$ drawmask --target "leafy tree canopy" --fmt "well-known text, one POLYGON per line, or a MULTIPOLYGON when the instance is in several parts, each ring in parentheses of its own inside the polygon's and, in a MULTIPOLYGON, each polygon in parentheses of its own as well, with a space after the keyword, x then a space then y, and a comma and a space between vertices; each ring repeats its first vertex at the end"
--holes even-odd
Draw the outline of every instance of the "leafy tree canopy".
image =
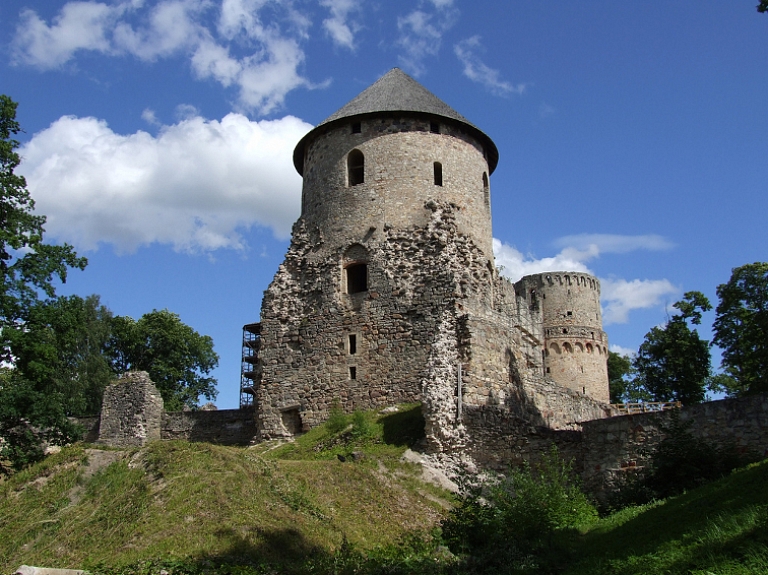
POLYGON ((628 378, 632 370, 632 363, 630 358, 615 352, 609 351, 607 366, 609 382, 610 403, 621 403, 626 401, 629 383, 628 378))
POLYGON ((63 411, 66 416, 78 416, 95 415, 99 413, 103 391, 113 377, 111 367, 105 354, 107 344, 110 338, 112 314, 105 306, 100 305, 99 296, 93 295, 85 299, 78 296, 61 297, 47 302, 41 302, 29 309, 23 329, 11 331, 9 339, 16 369, 36 390, 50 395, 55 394, 59 396, 63 411))
POLYGON ((768 0, 760 0, 760 1, 757 7, 757 11, 763 13, 768 12, 768 0))
POLYGON ((768 262, 756 262, 733 269, 729 282, 717 286, 717 292, 720 302, 716 310, 716 317, 713 327, 714 337, 712 341, 722 349, 722 366, 728 378, 723 378, 725 389, 731 395, 739 395, 768 391, 768 262))
MULTIPOLYGON (((19 321, 23 320, 30 307, 37 302, 41 293, 50 298, 55 296, 54 275, 64 282, 70 267, 84 269, 88 260, 77 256, 72 247, 66 244, 60 246, 43 243, 45 216, 34 214, 34 201, 27 190, 25 178, 14 173, 21 160, 15 151, 20 143, 13 137, 22 131, 16 119, 17 104, 5 95, 0 95, 0 280, 2 284, 0 291, 0 329, 5 337, 8 328, 15 329, 19 321)), ((7 359, 7 348, 3 347, 7 359)))
POLYGON ((650 399, 657 401, 680 401, 686 404, 699 403, 705 399, 705 390, 710 380, 711 370, 711 360, 708 342, 700 338, 696 330, 690 328, 688 322, 694 325, 700 325, 703 313, 713 308, 707 298, 701 292, 693 291, 685 293, 682 300, 673 305, 681 312, 673 316, 664 327, 653 327, 646 335, 633 362, 633 366, 637 373, 635 383, 647 393, 650 399))
POLYGON ((161 394, 165 403, 165 409, 171 411, 196 406, 201 395, 210 400, 216 397, 216 379, 207 376, 218 364, 218 355, 214 352, 212 339, 208 336, 203 336, 181 321, 178 315, 167 310, 155 311, 144 315, 137 321, 129 317, 114 317, 112 324, 112 334, 108 352, 113 370, 118 373, 130 370, 140 370, 148 372, 161 394))

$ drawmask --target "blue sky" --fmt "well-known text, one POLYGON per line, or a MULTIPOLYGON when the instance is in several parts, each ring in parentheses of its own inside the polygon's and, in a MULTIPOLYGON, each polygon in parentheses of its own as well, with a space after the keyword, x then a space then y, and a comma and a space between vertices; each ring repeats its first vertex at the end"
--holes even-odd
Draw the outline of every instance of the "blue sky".
MULTIPOLYGON (((497 262, 512 279, 538 271, 569 269, 588 271, 601 278, 606 332, 615 349, 636 350, 649 328, 664 322, 670 305, 688 290, 701 290, 716 304, 715 286, 728 280, 732 267, 768 259, 768 161, 768 16, 755 12, 756 0, 623 2, 592 0, 582 2, 461 0, 108 0, 99 1, 5 0, 0 6, 0 91, 19 101, 18 118, 24 128, 21 167, 40 213, 48 215, 47 239, 72 244, 91 261, 85 272, 73 272, 59 293, 98 294, 113 313, 137 317, 153 309, 170 309, 196 330, 212 337, 220 354, 218 407, 238 406, 241 325, 258 319, 261 299, 286 251, 291 224, 299 214, 301 180, 291 164, 292 150, 301 136, 393 67, 399 66, 493 138, 500 152, 499 167, 490 179, 497 262)), ((709 338, 710 312, 701 331, 709 338)))

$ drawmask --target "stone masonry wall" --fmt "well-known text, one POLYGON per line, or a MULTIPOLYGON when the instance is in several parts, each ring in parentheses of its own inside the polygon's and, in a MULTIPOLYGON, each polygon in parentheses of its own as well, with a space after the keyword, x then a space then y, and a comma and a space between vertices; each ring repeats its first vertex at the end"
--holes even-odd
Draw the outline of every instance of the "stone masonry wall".
POLYGON ((681 422, 691 422, 690 433, 721 448, 733 449, 740 453, 760 458, 768 456, 768 393, 741 398, 721 400, 686 407, 679 410, 623 416, 583 423, 583 434, 582 459, 584 485, 587 490, 600 494, 610 491, 617 481, 627 474, 646 465, 651 452, 665 436, 663 427, 668 426, 672 417, 679 416, 681 422))
POLYGON ((426 226, 406 229, 385 228, 379 236, 355 247, 357 258, 361 252, 367 254, 368 291, 351 294, 342 291, 344 252, 327 253, 311 241, 301 220, 295 227, 291 247, 264 299, 262 310, 262 380, 256 384, 259 426, 262 437, 286 435, 322 423, 335 400, 347 411, 422 400, 422 381, 446 309, 452 314, 461 301, 483 302, 490 307, 490 289, 493 272, 482 253, 472 241, 457 232, 456 216, 460 209, 455 205, 430 202, 422 208, 429 215, 426 226), (350 336, 355 336, 355 354, 351 351, 350 336))
POLYGON ((115 383, 108 386, 104 391, 100 421, 98 442, 114 446, 141 446, 150 441, 161 439, 161 423, 163 411, 163 399, 146 372, 127 372, 115 383))
POLYGON ((403 115, 362 119, 360 133, 352 133, 352 120, 348 125, 336 126, 318 135, 306 146, 302 198, 302 216, 309 230, 317 228, 324 242, 333 242, 335 246, 359 242, 369 229, 382 230, 385 226, 405 230, 414 225, 425 226, 429 215, 422 208, 426 202, 454 203, 457 207, 456 222, 460 234, 471 239, 485 255, 487 261, 493 261, 489 183, 485 186, 489 169, 480 144, 461 130, 456 123, 443 119, 438 120, 440 133, 430 132, 433 119, 403 115), (360 150, 365 158, 363 183, 349 187, 347 181, 347 156, 354 149, 360 150), (442 164, 442 186, 434 183, 434 161, 442 164))
POLYGON ((247 445, 253 442, 257 432, 253 409, 234 409, 226 410, 175 412, 163 413, 161 431, 161 439, 182 439, 194 442, 207 442, 226 445, 247 445))

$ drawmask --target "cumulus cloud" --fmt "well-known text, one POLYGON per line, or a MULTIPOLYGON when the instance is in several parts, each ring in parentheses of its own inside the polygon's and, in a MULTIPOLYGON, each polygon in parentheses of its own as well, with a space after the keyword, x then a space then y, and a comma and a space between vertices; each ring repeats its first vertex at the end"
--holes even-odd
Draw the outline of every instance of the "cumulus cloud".
POLYGON ((219 121, 193 116, 161 129, 157 137, 142 131, 127 135, 116 134, 104 121, 93 118, 62 117, 45 130, 36 134, 20 150, 23 160, 19 170, 27 179, 29 189, 37 204, 37 209, 48 216, 46 230, 50 236, 72 243, 80 250, 93 250, 103 243, 112 244, 118 252, 130 252, 141 246, 157 243, 172 245, 177 250, 194 252, 246 248, 241 232, 254 225, 269 227, 278 238, 286 238, 300 210, 301 180, 291 162, 293 145, 312 127, 297 118, 288 116, 278 120, 254 122, 242 115, 231 113, 219 121))
POLYGON ((128 55, 147 61, 180 56, 188 57, 193 72, 199 79, 213 79, 225 87, 235 86, 238 91, 238 109, 246 112, 271 113, 282 105, 288 92, 300 87, 311 88, 316 87, 299 73, 305 57, 301 43, 308 37, 309 20, 289 3, 278 0, 222 0, 219 6, 207 0, 162 0, 152 5, 141 0, 127 0, 111 4, 89 1, 67 2, 49 25, 32 10, 23 10, 12 44, 14 63, 31 65, 43 69, 57 69, 73 59, 78 51, 90 50, 113 56, 128 55), (215 8, 219 11, 216 25, 208 25, 207 13, 215 8), (260 15, 268 7, 270 20, 265 24, 260 15))
POLYGON ((320 4, 329 9, 331 16, 323 21, 323 27, 335 44, 349 49, 354 51, 354 36, 356 31, 361 27, 356 21, 350 19, 351 14, 361 9, 361 2, 358 0, 321 0, 320 4))
POLYGON ((606 325, 614 323, 627 323, 629 319, 629 311, 636 309, 644 309, 662 306, 671 295, 679 293, 680 289, 671 284, 668 280, 630 280, 601 278, 601 296, 604 303, 603 318, 606 325))
MULTIPOLYGON (((666 249, 672 245, 661 236, 586 235, 561 237, 554 243, 565 247, 555 256, 538 259, 524 254, 515 248, 494 238, 493 249, 497 265, 501 268, 501 274, 513 281, 518 281, 523 276, 542 272, 573 271, 594 274, 586 263, 597 258, 603 253, 625 253, 638 249, 666 249)), ((610 278, 599 278, 601 283, 601 297, 603 304, 603 318, 605 326, 614 323, 626 323, 632 310, 663 306, 667 298, 681 291, 665 279, 658 280, 638 279, 630 280, 610 278)))
POLYGON ((636 350, 624 347, 614 344, 609 345, 610 351, 626 357, 632 357, 636 354, 636 350))
POLYGON ((398 60, 407 71, 416 76, 421 75, 425 70, 424 60, 430 56, 436 56, 439 52, 443 35, 456 23, 458 16, 458 12, 452 0, 431 0, 427 3, 422 0, 416 9, 404 16, 398 18, 397 23, 399 34, 396 44, 403 50, 398 60))
POLYGON ((70 60, 78 50, 90 50, 106 53, 111 50, 111 38, 107 35, 125 9, 125 5, 110 6, 104 3, 90 2, 70 2, 65 5, 54 19, 51 25, 46 24, 33 10, 27 9, 22 10, 12 46, 12 61, 47 69, 58 67, 70 60))
POLYGON ((462 41, 454 46, 454 53, 463 65, 463 72, 466 77, 473 81, 481 84, 493 93, 500 95, 515 94, 523 94, 526 89, 526 83, 514 84, 501 80, 499 71, 489 67, 477 56, 477 51, 482 49, 480 42, 480 37, 476 35, 462 41))

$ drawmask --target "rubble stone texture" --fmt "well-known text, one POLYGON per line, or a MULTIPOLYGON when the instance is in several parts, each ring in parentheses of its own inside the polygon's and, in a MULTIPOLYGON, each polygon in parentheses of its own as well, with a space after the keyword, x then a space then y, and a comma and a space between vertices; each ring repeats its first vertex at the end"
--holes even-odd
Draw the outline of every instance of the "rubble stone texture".
POLYGON ((160 393, 145 371, 127 372, 115 383, 107 387, 104 392, 101 411, 98 443, 119 447, 142 446, 149 442, 161 439, 161 426, 164 410, 164 404, 160 393))
POLYGON ((302 214, 294 226, 289 252, 264 296, 261 313, 261 346, 254 390, 259 439, 290 437, 324 421, 335 403, 347 411, 420 401, 423 405, 429 450, 434 453, 458 452, 477 442, 502 412, 529 424, 564 430, 578 428, 579 422, 608 415, 607 339, 602 327, 599 280, 584 273, 560 272, 528 276, 514 284, 499 275, 492 252, 490 177, 498 162, 498 151, 489 137, 403 72, 395 68, 306 135, 295 148, 294 164, 303 177, 302 214))

